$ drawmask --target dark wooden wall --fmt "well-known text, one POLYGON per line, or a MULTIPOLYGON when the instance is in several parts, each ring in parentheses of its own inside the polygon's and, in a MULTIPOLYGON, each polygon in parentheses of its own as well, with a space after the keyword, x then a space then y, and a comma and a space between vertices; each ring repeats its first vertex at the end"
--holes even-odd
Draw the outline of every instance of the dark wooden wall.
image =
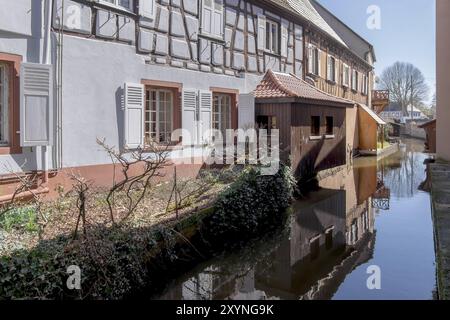
POLYGON ((292 167, 294 172, 297 177, 309 177, 313 175, 318 171, 342 165, 346 163, 346 128, 345 119, 346 109, 342 107, 333 107, 299 104, 292 105, 291 138, 291 153, 292 167), (323 137, 319 140, 311 140, 311 116, 320 116, 321 124, 320 133, 323 137), (334 138, 325 138, 326 128, 326 116, 333 116, 333 127, 334 138))
POLYGON ((291 103, 269 103, 267 104, 256 104, 255 110, 256 118, 259 116, 273 116, 277 118, 277 127, 280 131, 280 155, 283 161, 287 160, 289 156, 291 148, 291 132, 290 128, 291 118, 291 103))
POLYGON ((280 131, 280 147, 282 160, 286 161, 290 157, 293 170, 297 177, 309 177, 318 171, 346 164, 346 127, 345 120, 346 108, 342 107, 333 107, 292 103, 258 103, 256 106, 256 117, 261 116, 273 116, 277 117, 277 126, 280 131), (319 140, 311 140, 311 116, 321 116, 321 135, 325 135, 326 131, 326 116, 333 116, 334 134, 334 138, 327 138, 323 137, 319 140))

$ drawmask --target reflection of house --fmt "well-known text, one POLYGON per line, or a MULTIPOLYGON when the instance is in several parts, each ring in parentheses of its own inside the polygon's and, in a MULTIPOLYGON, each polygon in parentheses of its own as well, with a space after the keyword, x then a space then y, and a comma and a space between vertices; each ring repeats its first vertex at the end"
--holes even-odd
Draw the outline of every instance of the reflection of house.
POLYGON ((333 177, 328 177, 320 182, 322 190, 310 195, 308 199, 295 204, 289 232, 272 243, 261 243, 260 247, 252 248, 252 257, 233 257, 231 262, 221 258, 196 273, 185 278, 165 294, 163 298, 182 299, 305 299, 328 299, 332 297, 349 272, 372 257, 375 238, 374 221, 374 211, 371 206, 371 196, 377 189, 377 179, 376 158, 363 158, 362 164, 339 173, 333 177))
POLYGON ((432 153, 436 153, 436 119, 430 121, 420 125, 419 124, 419 128, 421 128, 425 130, 426 134, 426 138, 425 147, 426 151, 432 153))
POLYGON ((294 75, 276 73, 269 71, 254 92, 256 103, 255 110, 259 126, 264 128, 269 124, 280 130, 280 148, 287 151, 291 158, 292 168, 297 176, 307 177, 320 170, 341 165, 346 163, 346 137, 345 122, 346 108, 353 108, 354 102, 332 96, 321 91, 294 75))

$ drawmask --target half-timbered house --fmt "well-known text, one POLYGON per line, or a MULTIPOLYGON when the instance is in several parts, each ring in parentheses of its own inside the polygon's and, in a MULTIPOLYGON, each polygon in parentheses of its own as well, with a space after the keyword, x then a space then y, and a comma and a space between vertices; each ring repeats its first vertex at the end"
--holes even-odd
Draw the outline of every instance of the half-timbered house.
MULTIPOLYGON (((201 154, 202 134, 207 129, 234 129, 256 122, 254 107, 239 108, 239 100, 253 92, 267 71, 289 74, 308 82, 327 94, 371 106, 374 54, 373 47, 313 0, 0 0, 0 176, 0 201, 7 200, 18 174, 34 173, 42 176, 43 192, 52 191, 57 184, 64 184, 67 178, 64 172, 75 169, 82 175, 99 183, 110 183, 112 177, 111 162, 108 156, 97 144, 97 139, 104 139, 109 145, 124 149, 143 147, 148 139, 163 144, 169 141, 172 130, 183 128, 191 133, 192 143, 172 145, 170 159, 182 159, 191 148, 191 158, 201 154)), ((348 108, 345 117, 346 129, 346 149, 358 150, 356 118, 358 107, 348 108)), ((185 165, 180 167, 180 174, 194 175, 201 165, 185 165)))

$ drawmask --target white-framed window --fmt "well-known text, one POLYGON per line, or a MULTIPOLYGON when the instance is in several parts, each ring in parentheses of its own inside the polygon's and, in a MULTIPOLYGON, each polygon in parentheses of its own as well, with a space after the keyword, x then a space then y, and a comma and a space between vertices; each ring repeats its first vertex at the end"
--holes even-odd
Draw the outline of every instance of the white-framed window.
POLYGON ((337 82, 336 73, 336 60, 333 56, 329 55, 328 57, 327 64, 327 80, 334 82, 337 82))
POLYGON ((368 78, 366 74, 363 74, 362 77, 362 90, 361 92, 365 95, 369 94, 368 93, 368 78))
POLYGON ((276 22, 270 20, 266 20, 266 34, 265 49, 270 52, 276 54, 280 53, 279 52, 279 24, 276 22))
POLYGON ((133 0, 100 0, 100 3, 106 4, 111 6, 116 7, 120 9, 129 11, 133 11, 133 0))
POLYGON ((227 94, 214 94, 213 99, 213 104, 212 125, 213 129, 220 130, 222 133, 224 140, 225 138, 225 134, 227 129, 231 129, 231 96, 227 94))
POLYGON ((347 64, 343 64, 343 86, 345 87, 349 87, 350 85, 350 79, 351 77, 350 68, 347 64))
POLYGON ((204 34, 215 37, 219 38, 223 38, 224 32, 224 0, 202 0, 202 11, 201 30, 202 34, 204 34))
POLYGON ((171 90, 157 89, 147 89, 146 92, 145 119, 145 138, 158 143, 171 143, 171 136, 173 129, 173 94, 171 90))
POLYGON ((352 76, 352 90, 357 91, 358 91, 359 85, 359 72, 357 70, 353 69, 352 76))
POLYGON ((315 75, 320 75, 320 50, 316 47, 312 45, 310 45, 308 49, 309 50, 308 55, 309 59, 308 64, 309 73, 315 75))
POLYGON ((8 99, 8 69, 7 65, 0 62, 0 146, 8 145, 8 141, 9 125, 8 106, 9 108, 8 99))

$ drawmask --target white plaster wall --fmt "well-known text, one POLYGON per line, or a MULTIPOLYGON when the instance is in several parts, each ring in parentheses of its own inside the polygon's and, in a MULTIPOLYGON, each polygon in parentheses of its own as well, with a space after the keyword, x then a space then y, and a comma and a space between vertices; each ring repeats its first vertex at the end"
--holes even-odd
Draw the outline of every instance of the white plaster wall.
MULTIPOLYGON (((42 47, 43 43, 42 36, 42 11, 43 1, 37 0, 0 0, 0 52, 22 56, 23 62, 28 62, 39 63, 42 53, 42 47)), ((35 148, 23 148, 23 153, 16 155, 0 155, 0 175, 12 171, 17 172, 40 168, 42 157, 40 151, 35 148)))
POLYGON ((105 138, 108 144, 119 147, 123 145, 123 112, 121 108, 121 101, 123 93, 123 86, 125 82, 140 83, 142 79, 168 81, 182 83, 184 88, 207 90, 212 86, 239 90, 244 94, 254 89, 260 78, 255 76, 243 78, 188 70, 171 67, 145 64, 145 56, 137 55, 133 46, 98 40, 92 40, 71 36, 65 36, 64 43, 63 70, 63 167, 71 167, 111 163, 104 151, 97 145, 96 138, 105 138))

